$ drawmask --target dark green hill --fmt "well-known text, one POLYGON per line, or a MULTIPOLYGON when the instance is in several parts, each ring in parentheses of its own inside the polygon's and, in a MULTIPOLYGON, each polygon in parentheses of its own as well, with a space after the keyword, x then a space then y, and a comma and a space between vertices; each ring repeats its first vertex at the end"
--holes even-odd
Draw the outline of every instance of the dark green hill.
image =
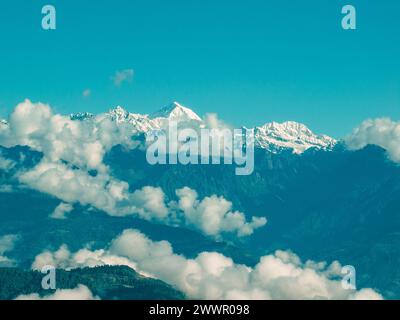
MULTIPOLYGON (((57 289, 71 289, 75 288, 80 284, 87 286, 94 294, 104 300, 165 300, 169 299, 176 300, 184 299, 184 295, 162 281, 144 277, 140 275, 131 268, 124 266, 101 266, 101 267, 77 269, 69 271, 61 270, 57 270, 57 289)), ((8 300, 13 299, 22 294, 38 293, 42 296, 55 292, 50 290, 46 291, 41 288, 41 282, 44 275, 37 271, 28 271, 15 268, 0 268, 0 300, 8 300)))

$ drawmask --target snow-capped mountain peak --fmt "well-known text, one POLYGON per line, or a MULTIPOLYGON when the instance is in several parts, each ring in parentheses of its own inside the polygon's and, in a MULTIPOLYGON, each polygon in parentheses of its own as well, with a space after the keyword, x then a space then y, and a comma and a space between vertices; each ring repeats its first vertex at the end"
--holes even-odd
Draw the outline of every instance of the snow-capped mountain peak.
POLYGON ((138 114, 129 112, 121 106, 117 106, 116 108, 110 110, 106 115, 112 120, 119 124, 123 123, 132 125, 133 128, 139 132, 145 133, 151 130, 160 129, 158 125, 146 115, 138 114))
POLYGON ((128 120, 129 116, 130 113, 120 106, 118 106, 113 109, 109 110, 108 114, 111 118, 113 120, 117 122, 117 123, 126 122, 124 121, 128 120))
POLYGON ((327 149, 333 148, 337 141, 329 136, 314 134, 306 125, 293 121, 289 121, 281 123, 274 122, 268 123, 260 127, 255 127, 255 140, 257 146, 275 152, 281 149, 293 149, 293 152, 297 153, 301 153, 310 148, 327 149))
POLYGON ((161 118, 165 118, 171 120, 175 120, 188 121, 192 120, 197 121, 202 121, 201 119, 195 112, 188 108, 183 106, 177 102, 173 102, 150 116, 153 119, 161 118))

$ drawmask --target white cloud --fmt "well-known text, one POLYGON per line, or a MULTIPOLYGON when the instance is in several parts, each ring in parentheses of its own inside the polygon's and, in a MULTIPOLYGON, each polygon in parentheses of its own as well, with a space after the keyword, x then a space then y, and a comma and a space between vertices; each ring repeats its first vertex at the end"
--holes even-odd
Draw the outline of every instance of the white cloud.
POLYGON ((80 284, 74 289, 57 289, 53 294, 40 297, 39 294, 35 293, 27 295, 22 295, 18 296, 15 300, 100 300, 99 297, 93 295, 89 288, 85 286, 80 284))
POLYGON ((71 212, 73 210, 73 206, 71 204, 65 203, 60 203, 55 209, 50 216, 50 217, 54 219, 58 219, 63 220, 61 219, 66 219, 66 214, 71 212))
POLYGON ((13 249, 16 242, 19 238, 18 235, 7 235, 0 237, 0 255, 4 254, 4 253, 12 250, 13 249))
POLYGON ((396 162, 400 162, 400 122, 393 121, 388 118, 378 118, 380 119, 366 120, 349 135, 345 140, 349 149, 356 150, 364 148, 366 145, 371 144, 379 146, 387 150, 390 159, 396 162))
POLYGON ((142 188, 141 190, 136 190, 132 196, 132 200, 135 205, 140 216, 145 219, 150 216, 158 220, 162 220, 167 218, 169 213, 168 209, 165 204, 165 196, 161 188, 156 188, 147 186, 142 188))
POLYGON ((217 236, 224 232, 236 233, 239 237, 251 235, 254 231, 254 230, 263 226, 268 222, 265 217, 253 217, 251 222, 246 222, 246 218, 244 214, 238 211, 232 211, 232 203, 221 197, 214 195, 207 197, 200 201, 198 199, 198 195, 196 191, 186 187, 176 191, 179 200, 176 204, 172 203, 172 206, 179 209, 178 217, 183 216, 184 223, 195 228, 203 231, 206 235, 213 236, 217 236))
POLYGON ((15 265, 15 261, 10 259, 4 255, 4 254, 13 250, 16 242, 20 239, 18 235, 6 235, 1 237, 0 238, 0 267, 8 267, 13 266, 15 265))
POLYGON ((117 71, 115 74, 112 78, 113 81, 115 86, 119 87, 125 82, 131 82, 133 78, 134 72, 134 70, 132 69, 123 69, 125 70, 117 71))
POLYGON ((13 160, 4 158, 0 152, 0 170, 7 171, 11 169, 15 166, 16 163, 13 160))
POLYGON ((361 289, 361 290, 356 292, 349 296, 349 299, 352 300, 382 300, 383 298, 380 294, 373 290, 368 288, 369 289, 361 289))
POLYGON ((45 193, 53 195, 65 202, 70 203, 78 202, 83 205, 90 205, 106 212, 111 215, 117 215, 117 202, 122 193, 126 192, 128 185, 123 182, 112 181, 108 175, 99 173, 97 176, 92 176, 82 170, 75 170, 66 164, 58 162, 54 163, 43 160, 36 167, 29 171, 20 173, 19 180, 30 187, 45 193))
POLYGON ((100 173, 94 177, 82 170, 78 170, 60 162, 54 163, 43 160, 34 169, 20 173, 19 180, 30 187, 45 193, 53 195, 65 202, 70 203, 78 202, 83 205, 90 205, 111 215, 118 216, 133 215, 137 214, 142 218, 149 220, 161 218, 167 213, 167 209, 164 207, 162 202, 164 195, 160 188, 145 187, 132 193, 129 192, 129 185, 125 182, 119 181, 114 179, 107 174, 100 173))
POLYGON ((86 98, 87 96, 88 98, 91 94, 91 90, 90 89, 86 89, 82 92, 82 96, 86 98))
POLYGON ((139 272, 150 275, 174 286, 186 294, 189 298, 208 299, 357 299, 365 300, 370 299, 382 299, 381 295, 371 289, 363 289, 359 291, 342 289, 340 280, 336 280, 340 275, 340 264, 336 262, 327 267, 325 263, 319 263, 311 261, 304 263, 293 253, 284 251, 278 251, 273 254, 263 256, 254 268, 234 263, 232 259, 215 252, 202 252, 193 260, 174 253, 170 243, 166 241, 154 242, 138 231, 134 230, 126 230, 114 240, 107 249, 94 251, 83 249, 74 254, 70 253, 65 246, 54 253, 47 251, 36 257, 33 268, 40 269, 43 265, 50 264, 64 268, 75 268, 87 265, 92 266, 107 264, 114 265, 126 264, 134 268, 139 272))

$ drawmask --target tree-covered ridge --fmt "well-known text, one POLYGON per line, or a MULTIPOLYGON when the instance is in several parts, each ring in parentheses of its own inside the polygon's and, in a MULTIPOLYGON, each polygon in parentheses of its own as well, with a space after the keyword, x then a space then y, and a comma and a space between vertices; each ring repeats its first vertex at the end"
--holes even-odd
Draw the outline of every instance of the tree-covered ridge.
MULTIPOLYGON (((184 299, 184 295, 165 283, 159 280, 143 277, 132 269, 125 266, 99 266, 101 267, 76 269, 70 271, 60 270, 56 271, 57 289, 71 289, 75 288, 80 284, 87 286, 94 295, 106 300, 141 300, 146 299, 153 300, 176 299, 184 299)), ((41 283, 44 274, 37 271, 25 270, 14 268, 0 268, 0 300, 10 300, 22 295, 37 293, 41 296, 52 294, 55 290, 42 290, 41 283)))

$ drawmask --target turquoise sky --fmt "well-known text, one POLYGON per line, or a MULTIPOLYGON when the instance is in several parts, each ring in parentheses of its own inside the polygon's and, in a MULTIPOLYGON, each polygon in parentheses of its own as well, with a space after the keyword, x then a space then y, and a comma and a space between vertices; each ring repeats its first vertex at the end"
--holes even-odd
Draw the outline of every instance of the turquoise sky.
POLYGON ((53 1, 1 0, 0 12, 0 116, 5 117, 17 103, 26 98, 51 104, 58 112, 67 113, 80 111, 101 112, 119 104, 134 112, 150 113, 174 100, 188 106, 201 115, 210 112, 217 112, 222 119, 235 125, 253 126, 274 120, 279 121, 292 120, 305 123, 314 131, 341 137, 366 118, 386 116, 400 120, 400 0, 365 0, 361 1, 311 0, 274 1, 266 0, 183 0, 109 1, 75 0, 53 1), (45 31, 41 29, 41 7, 46 4, 53 4, 57 10, 57 31, 45 31), (357 8, 357 31, 346 31, 341 28, 341 7, 350 3, 357 8), (133 81, 116 87, 111 79, 115 72, 124 69, 134 69, 133 81), (81 92, 90 88, 91 95, 85 98, 81 92))

